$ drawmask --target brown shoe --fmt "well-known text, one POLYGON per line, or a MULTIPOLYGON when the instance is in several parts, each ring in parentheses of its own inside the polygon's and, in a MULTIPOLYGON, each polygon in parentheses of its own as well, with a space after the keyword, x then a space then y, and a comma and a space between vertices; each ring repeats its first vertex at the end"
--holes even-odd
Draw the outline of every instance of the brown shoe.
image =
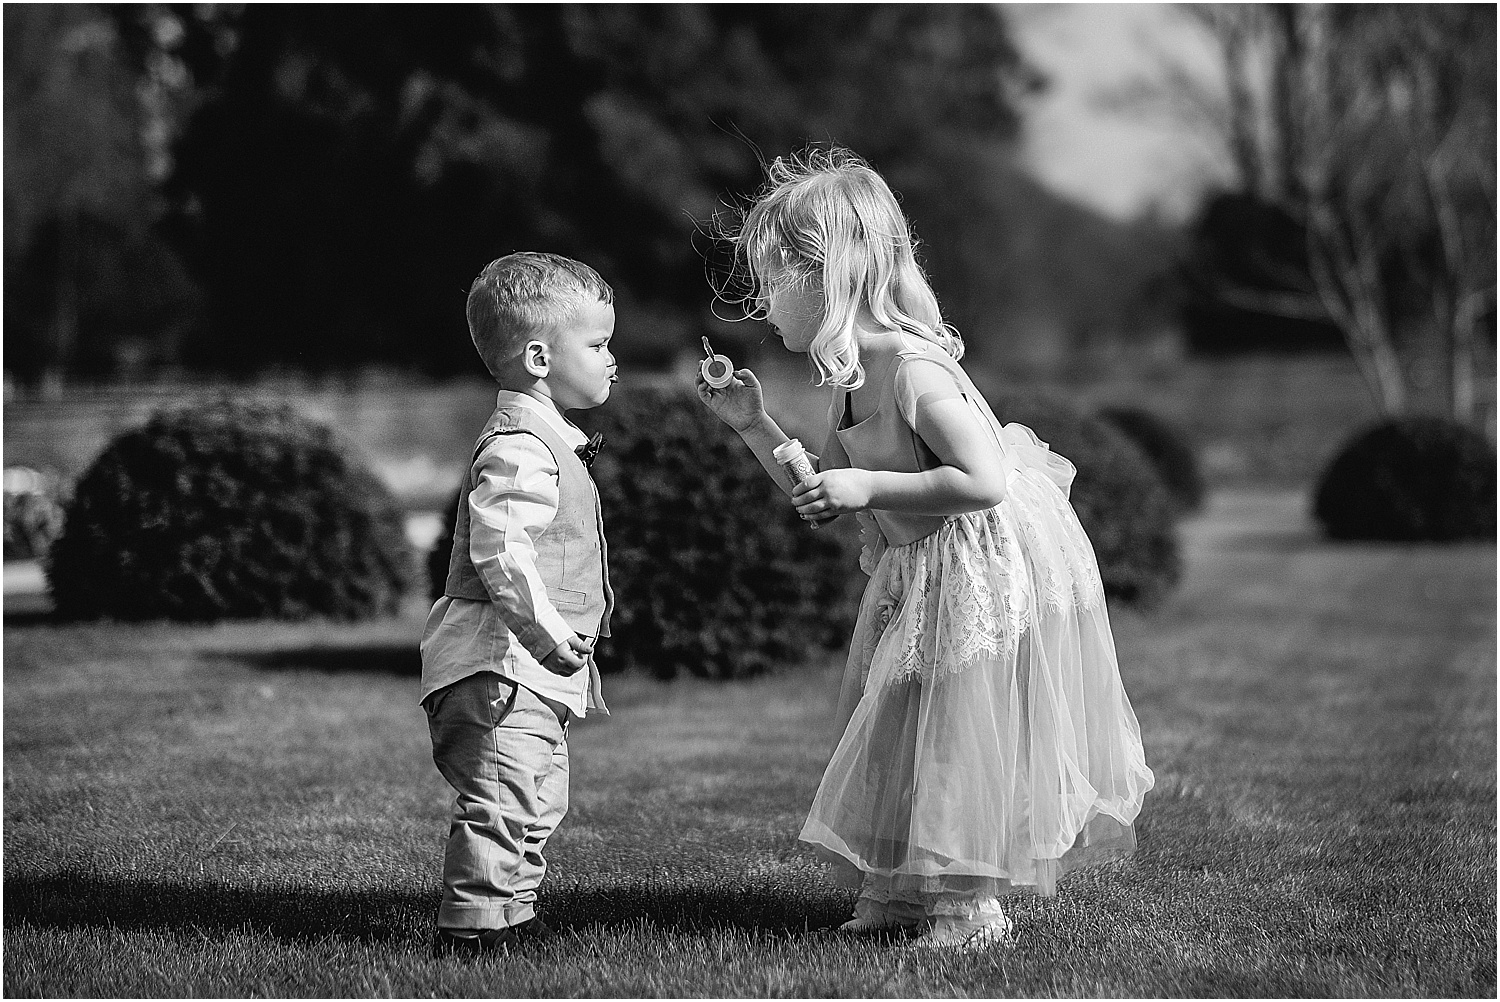
POLYGON ((514 936, 514 941, 518 944, 544 941, 555 937, 557 933, 538 916, 525 921, 509 928, 514 936))
POLYGON ((455 956, 470 957, 505 950, 516 938, 516 930, 509 927, 479 930, 478 935, 465 936, 448 929, 439 928, 436 933, 432 954, 437 957, 455 956))

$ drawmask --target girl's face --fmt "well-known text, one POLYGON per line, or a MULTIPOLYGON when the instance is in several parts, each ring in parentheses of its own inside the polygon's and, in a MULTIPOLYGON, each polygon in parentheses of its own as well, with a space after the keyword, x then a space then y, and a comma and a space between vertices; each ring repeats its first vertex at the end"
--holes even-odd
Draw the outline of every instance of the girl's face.
POLYGON ((823 320, 825 302, 823 292, 819 282, 773 282, 768 298, 766 320, 788 349, 800 353, 807 352, 823 320))

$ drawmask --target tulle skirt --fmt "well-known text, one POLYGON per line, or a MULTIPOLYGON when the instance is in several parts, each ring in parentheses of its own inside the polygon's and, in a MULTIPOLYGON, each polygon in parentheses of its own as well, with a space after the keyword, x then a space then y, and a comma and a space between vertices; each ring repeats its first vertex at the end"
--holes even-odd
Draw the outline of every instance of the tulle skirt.
POLYGON ((1137 721, 1122 686, 1095 557, 1063 490, 1036 469, 1012 473, 1005 501, 993 508, 951 518, 937 533, 901 547, 867 546, 864 563, 871 576, 858 616, 841 693, 840 714, 847 722, 800 835, 877 900, 916 902, 968 897, 982 899, 1026 890, 1052 895, 1060 875, 1077 866, 1118 858, 1135 848, 1133 825, 1154 779, 1144 760, 1137 721))

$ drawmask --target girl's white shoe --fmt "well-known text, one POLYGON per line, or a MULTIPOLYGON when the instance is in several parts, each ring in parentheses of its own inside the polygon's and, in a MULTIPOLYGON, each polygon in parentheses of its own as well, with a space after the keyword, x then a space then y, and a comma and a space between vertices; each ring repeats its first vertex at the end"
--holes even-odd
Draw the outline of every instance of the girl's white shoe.
POLYGON ((965 919, 950 915, 939 915, 930 930, 913 940, 911 945, 918 948, 953 949, 964 951, 979 951, 995 947, 1006 947, 1014 945, 1013 922, 1008 916, 1001 914, 972 919, 965 919))

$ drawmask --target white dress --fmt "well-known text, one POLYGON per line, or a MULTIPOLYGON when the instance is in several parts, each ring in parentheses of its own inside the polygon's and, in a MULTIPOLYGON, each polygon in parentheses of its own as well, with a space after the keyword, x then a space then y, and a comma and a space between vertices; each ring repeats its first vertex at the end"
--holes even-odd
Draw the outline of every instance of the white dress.
MULTIPOLYGON (((1135 848, 1133 825, 1154 777, 1146 765, 1136 718, 1123 689, 1094 552, 1067 499, 1075 468, 1020 424, 1001 427, 965 375, 939 348, 902 354, 939 362, 994 437, 1008 468, 1005 500, 991 509, 947 518, 936 531, 906 544, 889 546, 875 516, 859 513, 866 539, 860 565, 870 574, 852 638, 839 707, 847 725, 828 765, 800 836, 864 886, 864 897, 972 916, 1005 894, 1023 891, 1053 894, 1060 875, 1081 865, 1117 858, 1135 848)), ((891 398, 907 417, 922 405, 895 375, 895 363, 884 373, 891 398)), ((892 468, 866 464, 851 437, 847 459, 856 468, 892 468)))

